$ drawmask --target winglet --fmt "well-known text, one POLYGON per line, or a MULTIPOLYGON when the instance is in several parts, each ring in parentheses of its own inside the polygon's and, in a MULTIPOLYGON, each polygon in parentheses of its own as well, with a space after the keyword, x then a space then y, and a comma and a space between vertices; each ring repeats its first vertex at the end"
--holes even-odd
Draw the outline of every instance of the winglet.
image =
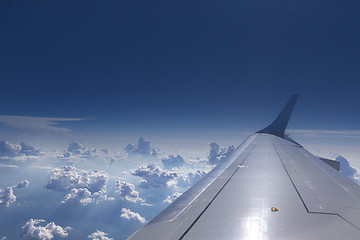
POLYGON ((257 132, 258 133, 265 133, 275 135, 284 138, 285 131, 290 117, 298 98, 299 94, 294 94, 290 99, 277 117, 270 125, 263 129, 257 132))

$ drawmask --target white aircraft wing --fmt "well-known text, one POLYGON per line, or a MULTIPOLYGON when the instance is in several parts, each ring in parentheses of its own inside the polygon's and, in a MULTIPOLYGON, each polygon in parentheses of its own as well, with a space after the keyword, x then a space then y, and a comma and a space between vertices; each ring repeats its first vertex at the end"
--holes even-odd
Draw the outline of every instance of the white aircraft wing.
POLYGON ((360 187, 337 171, 339 164, 330 160, 322 159, 313 155, 296 142, 284 135, 287 124, 297 99, 295 94, 289 101, 275 121, 266 128, 250 136, 236 149, 234 153, 217 166, 201 180, 128 239, 154 239, 158 240, 167 239, 211 239, 282 240, 280 239, 303 240, 315 239, 319 240, 360 239, 360 187))

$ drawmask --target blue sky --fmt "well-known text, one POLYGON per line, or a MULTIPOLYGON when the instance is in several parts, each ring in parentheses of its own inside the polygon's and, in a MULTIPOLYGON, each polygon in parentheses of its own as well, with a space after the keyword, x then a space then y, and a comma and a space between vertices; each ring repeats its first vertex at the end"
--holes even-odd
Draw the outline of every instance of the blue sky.
MULTIPOLYGON (((8 141, 11 156, 0 151, 0 171, 7 174, 0 175, 0 188, 5 189, 25 179, 31 181, 28 188, 14 190, 18 202, 0 209, 1 216, 15 216, 8 222, 17 226, 13 236, 0 232, 12 239, 20 236, 21 228, 31 217, 74 228, 69 233, 69 239, 84 238, 99 229, 115 239, 122 239, 142 224, 138 221, 132 222, 120 217, 123 207, 137 212, 148 220, 167 205, 160 199, 153 199, 160 189, 141 189, 140 177, 130 173, 134 170, 153 162, 164 170, 161 160, 169 155, 182 155, 186 164, 177 168, 176 172, 185 176, 192 171, 207 171, 212 168, 206 162, 211 155, 209 143, 215 141, 225 150, 230 145, 237 146, 251 133, 263 128, 272 121, 292 94, 299 93, 300 97, 289 125, 290 135, 314 153, 327 157, 345 156, 353 166, 360 168, 360 115, 358 108, 360 101, 359 67, 360 41, 358 1, 323 0, 319 1, 182 1, 178 2, 134 0, 130 1, 1 1, 0 6, 0 140, 8 141), (63 191, 44 189, 53 170, 71 164, 76 167, 75 176, 82 171, 104 170, 108 177, 106 195, 116 201, 105 200, 85 206, 61 205, 71 188, 63 191), (65 211, 98 212, 102 209, 117 209, 118 217, 111 225, 105 211, 99 225, 78 225, 76 219, 67 219, 58 212, 61 208, 65 211), (118 179, 132 184, 145 202, 152 201, 153 208, 122 199, 115 192, 115 183, 118 179), (134 155, 123 149, 129 144, 135 144, 142 135, 153 149, 160 149, 157 156, 134 155), (51 214, 37 211, 41 204, 32 203, 38 196, 48 200, 51 214), (68 145, 74 142, 81 143, 81 153, 68 152, 68 145), (39 150, 26 155, 22 148, 21 141, 39 150), (108 153, 100 151, 107 148, 108 153)), ((186 190, 192 183, 181 185, 178 177, 172 179, 161 197, 186 190)), ((226 153, 218 154, 219 160, 226 153)), ((85 186, 79 185, 73 187, 77 189, 85 186)))

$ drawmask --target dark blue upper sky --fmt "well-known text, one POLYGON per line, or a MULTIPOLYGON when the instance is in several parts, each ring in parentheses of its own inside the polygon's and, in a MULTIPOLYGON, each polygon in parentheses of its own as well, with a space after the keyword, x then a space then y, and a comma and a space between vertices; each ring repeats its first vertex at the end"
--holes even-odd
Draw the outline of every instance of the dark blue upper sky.
POLYGON ((269 123, 293 93, 300 93, 300 99, 295 112, 296 122, 290 124, 295 128, 356 129, 360 120, 358 107, 360 100, 358 80, 360 76, 360 28, 359 1, 352 0, 346 1, 323 0, 317 1, 232 1, 188 1, 143 0, 119 1, 31 1, 0 1, 0 43, 1 115, 21 115, 51 117, 73 117, 97 119, 99 125, 114 126, 162 127, 187 126, 235 130, 237 126, 249 126, 250 130, 263 127, 264 123, 269 123))

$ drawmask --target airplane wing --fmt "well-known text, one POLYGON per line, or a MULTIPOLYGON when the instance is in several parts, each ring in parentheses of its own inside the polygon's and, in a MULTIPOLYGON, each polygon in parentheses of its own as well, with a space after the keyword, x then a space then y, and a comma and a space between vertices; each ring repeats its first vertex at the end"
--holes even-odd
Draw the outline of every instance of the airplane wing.
POLYGON ((204 239, 217 240, 221 239, 274 240, 289 239, 294 240, 315 239, 319 240, 360 239, 360 187, 337 171, 338 165, 333 161, 316 157, 284 134, 289 119, 297 99, 295 94, 289 101, 274 122, 267 127, 250 136, 235 150, 233 154, 219 164, 200 181, 134 234, 128 239, 154 239, 158 240, 167 239, 204 239))

